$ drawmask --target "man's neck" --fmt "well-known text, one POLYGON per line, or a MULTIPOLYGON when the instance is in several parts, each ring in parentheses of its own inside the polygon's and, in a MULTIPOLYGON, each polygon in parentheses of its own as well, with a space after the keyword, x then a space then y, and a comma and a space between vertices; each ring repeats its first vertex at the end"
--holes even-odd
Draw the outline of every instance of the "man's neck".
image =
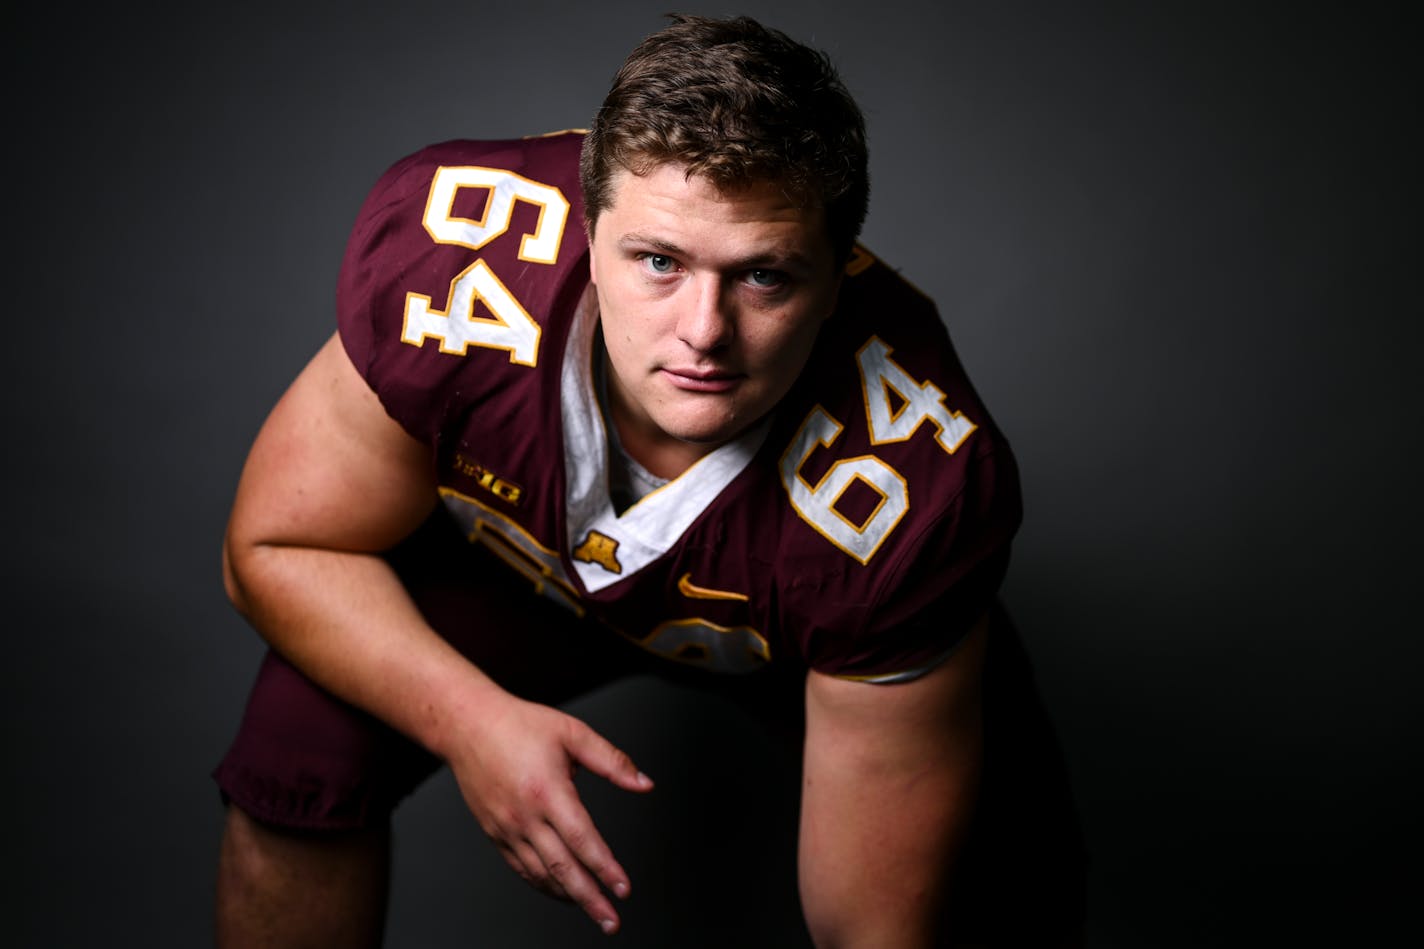
POLYGON ((673 438, 663 431, 644 413, 631 404, 620 388, 605 353, 600 354, 606 401, 603 406, 606 422, 613 427, 625 453, 655 477, 672 480, 719 446, 693 443, 673 438))
POLYGON ((619 439, 626 453, 652 475, 670 480, 677 477, 702 458, 716 449, 717 445, 700 445, 672 438, 657 428, 645 416, 640 417, 620 404, 620 398, 614 387, 610 387, 609 421, 615 428, 619 439))

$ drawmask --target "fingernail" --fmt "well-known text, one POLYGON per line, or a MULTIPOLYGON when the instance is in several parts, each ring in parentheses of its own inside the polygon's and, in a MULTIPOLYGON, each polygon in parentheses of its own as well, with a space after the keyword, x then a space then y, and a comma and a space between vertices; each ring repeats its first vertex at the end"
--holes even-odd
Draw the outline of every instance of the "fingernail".
POLYGON ((652 779, 643 772, 639 771, 635 779, 643 786, 650 786, 653 784, 652 779))
POLYGON ((619 882, 614 885, 613 890, 616 895, 621 898, 627 898, 629 891, 629 887, 627 883, 619 882))
POLYGON ((615 925, 614 921, 611 919, 605 919, 600 922, 600 927, 605 934, 610 934, 614 931, 615 925))

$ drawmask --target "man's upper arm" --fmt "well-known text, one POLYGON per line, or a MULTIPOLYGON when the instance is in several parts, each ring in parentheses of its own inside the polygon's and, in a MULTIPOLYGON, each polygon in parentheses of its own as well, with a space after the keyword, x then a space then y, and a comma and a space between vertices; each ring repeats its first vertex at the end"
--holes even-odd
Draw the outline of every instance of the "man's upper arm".
POLYGON ((802 902, 813 934, 821 946, 914 946, 930 944, 954 853, 971 815, 978 781, 982 740, 980 691, 987 619, 981 619, 952 655, 928 674, 911 682, 889 685, 850 681, 812 672, 807 680, 807 723, 800 851, 802 902))
POLYGON ((369 552, 387 549, 412 531, 427 516, 435 501, 430 451, 387 415, 379 400, 350 361, 338 337, 333 335, 296 379, 268 417, 254 443, 244 467, 228 529, 227 554, 258 545, 314 547, 369 552))

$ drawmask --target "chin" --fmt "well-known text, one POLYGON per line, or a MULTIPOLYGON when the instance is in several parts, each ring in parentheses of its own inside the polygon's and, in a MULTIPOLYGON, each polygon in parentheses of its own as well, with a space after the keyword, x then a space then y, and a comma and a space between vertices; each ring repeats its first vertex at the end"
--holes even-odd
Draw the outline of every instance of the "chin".
POLYGON ((704 426, 680 425, 671 425, 663 428, 663 431, 677 441, 700 447, 713 448, 735 436, 735 432, 724 428, 716 428, 704 426))
POLYGON ((709 449, 713 449, 741 434, 750 425, 735 418, 729 418, 724 415, 714 419, 684 419, 669 423, 663 430, 680 441, 709 449))

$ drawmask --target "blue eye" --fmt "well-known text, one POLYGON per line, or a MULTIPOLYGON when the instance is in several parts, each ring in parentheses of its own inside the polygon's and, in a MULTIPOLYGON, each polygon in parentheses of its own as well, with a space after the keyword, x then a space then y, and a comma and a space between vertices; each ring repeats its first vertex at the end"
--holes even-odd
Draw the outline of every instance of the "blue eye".
POLYGON ((764 269, 755 269, 747 272, 746 283, 761 289, 776 289, 786 284, 786 275, 779 271, 764 269))
POLYGON ((643 257, 646 267, 655 274, 671 274, 675 269, 676 265, 673 259, 669 256, 658 254, 648 254, 643 257))

